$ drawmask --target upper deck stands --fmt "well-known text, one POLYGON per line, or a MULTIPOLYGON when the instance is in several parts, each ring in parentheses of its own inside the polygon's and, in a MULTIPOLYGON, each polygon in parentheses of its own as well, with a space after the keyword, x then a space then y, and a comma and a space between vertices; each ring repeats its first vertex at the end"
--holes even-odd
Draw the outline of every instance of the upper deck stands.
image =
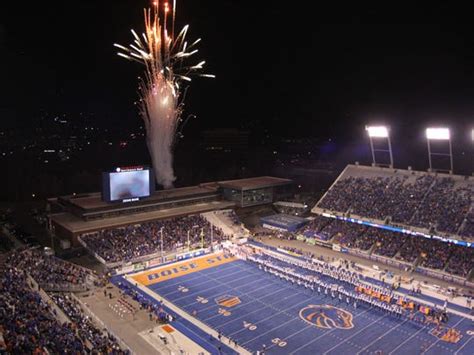
POLYGON ((474 178, 462 176, 406 170, 352 165, 348 165, 333 185, 312 210, 320 214, 323 210, 342 213, 391 224, 400 224, 430 232, 434 231, 451 236, 474 238, 473 224, 474 184, 474 178))

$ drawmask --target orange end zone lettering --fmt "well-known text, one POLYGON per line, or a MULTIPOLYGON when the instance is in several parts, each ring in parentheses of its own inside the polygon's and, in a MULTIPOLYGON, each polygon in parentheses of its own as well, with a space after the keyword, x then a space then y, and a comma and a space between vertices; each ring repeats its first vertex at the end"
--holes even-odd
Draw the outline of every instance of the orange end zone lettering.
POLYGON ((211 256, 204 256, 196 259, 188 260, 165 266, 156 268, 130 276, 135 281, 146 286, 172 279, 198 271, 228 263, 236 260, 236 258, 222 254, 211 256))

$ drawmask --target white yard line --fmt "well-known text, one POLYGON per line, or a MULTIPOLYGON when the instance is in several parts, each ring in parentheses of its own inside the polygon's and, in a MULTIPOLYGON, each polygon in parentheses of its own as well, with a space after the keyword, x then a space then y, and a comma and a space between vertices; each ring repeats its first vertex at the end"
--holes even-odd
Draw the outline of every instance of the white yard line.
MULTIPOLYGON (((199 275, 195 272, 190 274, 179 276, 177 276, 177 279, 172 284, 168 284, 159 289, 160 293, 165 294, 172 294, 167 292, 169 291, 164 292, 164 290, 187 282, 191 282, 196 279, 199 279, 199 275), (194 276, 196 277, 189 278, 183 281, 180 277, 189 276, 194 276)), ((163 281, 159 281, 151 284, 147 286, 150 286, 154 285, 159 284, 159 283, 169 281, 167 280, 163 281)), ((202 282, 196 285, 198 286, 204 284, 208 282, 211 282, 211 280, 207 280, 209 281, 202 282)), ((240 274, 241 272, 240 271, 236 271, 236 272, 228 274, 229 275, 240 274)))
MULTIPOLYGON (((220 287, 222 287, 222 285, 215 285, 217 286, 207 288, 206 290, 201 290, 190 293, 185 293, 187 294, 183 296, 178 298, 173 298, 173 301, 177 301, 185 298, 191 296, 210 290, 220 287)), ((167 294, 164 294, 164 296, 168 297, 176 293, 179 294, 183 292, 179 291, 174 291, 167 294)), ((194 287, 198 287, 209 282, 211 282, 214 280, 208 280, 208 281, 198 284, 194 287)), ((234 281, 244 279, 252 275, 246 275, 240 278, 232 280, 234 281)))
POLYGON ((331 348, 325 351, 323 354, 327 354, 331 351, 335 349, 354 337, 363 331, 376 323, 377 323, 389 315, 390 314, 386 314, 386 315, 377 319, 350 336, 344 339, 344 341, 342 341, 337 344, 331 348))
POLYGON ((257 336, 243 343, 243 345, 247 344, 273 331, 274 331, 279 328, 287 324, 296 320, 297 321, 299 320, 295 318, 292 318, 287 321, 283 323, 280 324, 280 325, 265 332, 260 334, 257 336))
MULTIPOLYGON (((436 341, 431 344, 428 348, 424 350, 422 354, 424 354, 431 348, 441 340, 441 338, 438 338, 436 341)), ((461 322, 465 320, 465 318, 461 318, 453 327, 450 328, 453 328, 460 324, 461 322)))
POLYGON ((393 354, 393 353, 405 344, 419 333, 428 327, 426 325, 413 334, 411 336, 401 343, 388 354, 389 355, 393 354))
MULTIPOLYGON (((218 337, 218 332, 213 329, 197 319, 191 316, 186 312, 163 297, 145 286, 138 284, 138 288, 155 299, 156 300, 162 300, 163 304, 174 312, 178 314, 183 318, 187 320, 212 336, 217 339, 218 337)), ((241 354, 247 355, 251 355, 251 353, 242 347, 238 346, 237 351, 241 354)), ((222 336, 222 344, 224 341, 229 341, 229 338, 225 336, 222 336)), ((199 336, 200 340, 203 338, 199 336)), ((193 331, 188 328, 188 330, 193 331)), ((127 278, 126 276, 123 277, 127 278)))
MULTIPOLYGON (((308 300, 304 300, 300 302, 287 309, 279 311, 278 313, 274 313, 270 316, 260 320, 254 323, 256 325, 257 325, 265 321, 283 313, 285 313, 290 309, 300 305, 308 302, 308 300)), ((244 328, 229 334, 232 336, 245 330, 247 330, 244 328)), ((298 318, 294 317, 291 317, 290 315, 290 320, 294 320, 298 318)), ((260 336, 256 337, 257 338, 260 336)))
MULTIPOLYGON (((236 310, 243 306, 253 302, 259 302, 259 300, 268 296, 284 291, 280 289, 270 294, 266 294, 266 295, 259 298, 255 298, 251 301, 249 303, 243 304, 240 305, 233 308, 233 310, 236 310)), ((210 317, 203 319, 205 321, 212 319, 219 316, 219 313, 218 315, 214 315, 210 317)), ((202 310, 206 310, 211 308, 213 307, 206 307, 206 308, 202 310)), ((259 288, 257 289, 261 289, 266 287, 268 286, 263 286, 259 288)), ((257 290, 256 288, 256 290, 249 292, 247 295, 257 290)), ((261 310, 260 308, 259 310, 261 310)))
MULTIPOLYGON (((299 350, 313 343, 322 337, 337 330, 339 328, 335 328, 331 330, 330 331, 324 332, 319 336, 315 338, 311 341, 301 346, 290 353, 290 354, 294 354, 295 353, 299 350)), ((356 318, 361 315, 369 311, 372 308, 368 308, 368 309, 354 316, 354 318, 356 318)))
POLYGON ((358 352, 357 355, 361 354, 363 351, 367 349, 381 339, 399 327, 403 325, 408 322, 408 319, 400 323, 396 326, 391 328, 386 332, 373 341, 365 347, 358 352))
POLYGON ((474 336, 472 336, 468 339, 470 340, 467 340, 459 349, 458 348, 456 352, 454 352, 454 355, 456 355, 471 341, 474 337, 474 336))

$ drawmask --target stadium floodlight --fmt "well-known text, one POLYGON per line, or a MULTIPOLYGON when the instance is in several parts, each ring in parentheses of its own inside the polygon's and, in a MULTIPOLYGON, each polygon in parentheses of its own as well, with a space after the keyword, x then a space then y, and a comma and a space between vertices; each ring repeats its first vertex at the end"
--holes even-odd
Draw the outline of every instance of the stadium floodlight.
POLYGON ((368 133, 369 137, 378 138, 388 138, 389 136, 388 128, 385 126, 367 126, 366 129, 368 133))
POLYGON ((372 157, 373 162, 372 163, 373 166, 388 166, 393 169, 393 157, 391 144, 389 131, 389 127, 385 126, 366 126, 365 128, 368 134, 369 138, 372 157), (376 156, 376 152, 389 153, 390 160, 389 164, 385 163, 377 163, 376 156), (375 149, 374 144, 374 139, 380 140, 381 139, 386 139, 386 148, 379 148, 375 149))
POLYGON ((429 140, 450 140, 450 132, 449 128, 427 128, 426 131, 426 138, 429 140))
MULTIPOLYGON (((453 162, 452 147, 450 129, 445 127, 432 127, 426 129, 426 134, 428 150, 429 166, 429 171, 433 171, 432 160, 432 156, 442 156, 449 157, 450 164, 450 168, 449 173, 453 174, 453 162), (431 146, 430 141, 448 141, 448 152, 431 152, 431 146)), ((446 169, 436 169, 439 170, 446 170, 446 169)))

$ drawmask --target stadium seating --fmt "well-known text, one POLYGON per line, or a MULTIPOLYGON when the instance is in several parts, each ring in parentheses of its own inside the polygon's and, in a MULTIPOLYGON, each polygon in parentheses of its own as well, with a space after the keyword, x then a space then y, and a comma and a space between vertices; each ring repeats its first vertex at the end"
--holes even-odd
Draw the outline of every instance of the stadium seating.
POLYGON ((403 234, 381 229, 375 229, 371 232, 377 235, 376 247, 373 252, 378 255, 392 258, 397 254, 400 249, 407 241, 408 236, 403 234))
POLYGON ((114 354, 116 355, 127 354, 130 352, 122 350, 113 336, 107 332, 106 334, 95 326, 89 318, 84 315, 79 305, 69 296, 65 294, 56 293, 51 296, 52 300, 61 308, 66 315, 74 324, 79 336, 83 341, 87 340, 95 351, 101 354, 114 354))
POLYGON ((415 177, 415 181, 404 184, 403 188, 399 190, 395 198, 391 201, 387 201, 387 206, 388 210, 387 214, 391 216, 393 222, 398 223, 408 224, 428 191, 434 180, 434 177, 430 175, 423 175, 415 177))
POLYGON ((271 236, 279 239, 294 240, 298 234, 310 238, 314 238, 339 244, 344 247, 373 253, 378 255, 403 261, 412 264, 419 259, 419 266, 431 269, 445 271, 465 278, 474 267, 474 249, 447 243, 438 240, 425 238, 373 227, 369 227, 359 224, 317 215, 309 223, 294 233, 288 232, 267 230, 261 232, 261 236, 271 236))
POLYGON ((451 257, 446 268, 446 272, 456 275, 464 277, 468 275, 468 274, 474 267, 474 248, 468 248, 468 249, 461 247, 454 247, 451 257))
MULTIPOLYGON (((90 234, 82 235, 81 238, 88 248, 102 258, 107 262, 111 262, 130 261, 137 258, 159 252, 161 249, 161 229, 163 232, 163 248, 165 252, 176 251, 177 248, 187 246, 187 234, 189 233, 191 246, 200 244, 201 240, 201 231, 204 231, 205 239, 209 243, 211 225, 206 219, 199 215, 189 216, 165 220, 150 222, 137 225, 130 225, 125 227, 105 230, 90 234)), ((227 238, 221 230, 214 227, 213 235, 214 241, 221 241, 227 238)))
POLYGON ((237 235, 242 236, 246 234, 245 230, 234 210, 218 210, 216 211, 202 213, 201 216, 205 218, 210 224, 214 225, 214 227, 222 231, 224 235, 228 236, 237 235))
POLYGON ((329 240, 332 236, 332 234, 323 232, 325 227, 330 224, 331 220, 325 217, 323 217, 318 215, 300 230, 300 233, 308 237, 312 237, 324 240, 329 240))
POLYGON ((460 232, 460 236, 474 238, 474 209, 471 209, 471 212, 467 215, 465 219, 464 224, 460 232))
POLYGON ((451 244, 438 241, 434 240, 429 241, 431 242, 420 243, 421 255, 421 266, 439 270, 443 270, 449 258, 451 253, 452 246, 451 244))
POLYGON ((330 230, 333 235, 334 241, 346 247, 351 248, 356 247, 356 241, 359 236, 366 232, 367 227, 362 225, 350 223, 338 220, 334 220, 332 223, 325 228, 326 232, 330 230))
POLYGON ((9 256, 8 262, 16 267, 25 271, 45 290, 66 291, 81 291, 85 290, 97 280, 94 274, 89 270, 52 256, 48 256, 38 249, 29 249, 21 251, 16 251, 9 256))
POLYGON ((31 289, 27 283, 25 272, 8 264, 0 272, 0 323, 3 328, 3 337, 6 344, 7 352, 13 354, 42 354, 46 353, 57 354, 80 354, 85 353, 84 344, 76 334, 75 330, 71 324, 60 324, 55 318, 49 305, 43 301, 39 294, 31 289))
POLYGON ((409 263, 413 263, 421 253, 421 244, 425 241, 420 238, 407 238, 407 242, 401 246, 399 253, 395 256, 396 259, 404 261, 409 263))
POLYGON ((266 236, 273 237, 278 239, 291 240, 295 240, 296 238, 296 234, 291 232, 277 230, 265 229, 264 230, 254 231, 253 236, 256 237, 262 237, 266 236))
POLYGON ((410 224, 419 227, 429 228, 435 226, 437 231, 452 233, 457 233, 458 230, 470 207, 471 201, 474 196, 474 186, 457 186, 452 178, 437 178, 430 191, 425 197, 423 201, 419 206, 410 224))
POLYGON ((446 176, 400 170, 396 170, 353 166, 349 166, 323 198, 316 207, 321 209, 343 213, 347 213, 369 219, 375 219, 430 230, 434 230, 442 234, 459 235, 466 237, 474 236, 473 218, 474 188, 474 181, 460 176, 446 176))

